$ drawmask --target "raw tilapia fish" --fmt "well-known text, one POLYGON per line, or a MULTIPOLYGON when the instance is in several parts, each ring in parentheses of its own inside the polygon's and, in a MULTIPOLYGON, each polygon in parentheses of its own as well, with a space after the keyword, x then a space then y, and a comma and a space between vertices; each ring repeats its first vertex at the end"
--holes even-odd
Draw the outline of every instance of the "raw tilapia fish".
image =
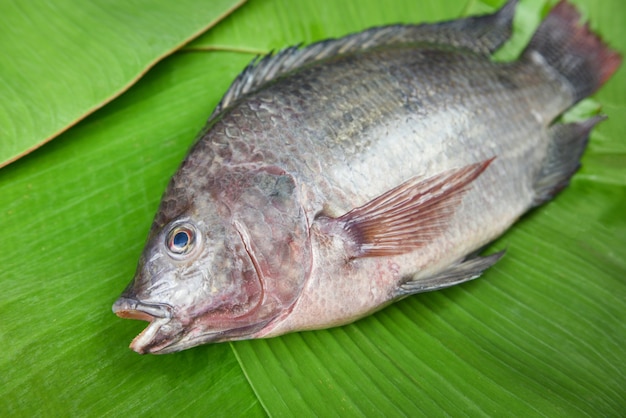
POLYGON ((575 8, 563 0, 550 12, 517 62, 494 63, 489 56, 510 37, 516 1, 510 1, 495 14, 435 24, 386 26, 300 48, 289 48, 250 64, 231 86, 165 191, 134 279, 112 307, 117 316, 151 321, 147 328, 132 341, 131 348, 140 353, 168 353, 211 342, 278 336, 288 332, 325 328, 349 323, 408 295, 449 287, 476 278, 504 254, 478 255, 478 250, 507 230, 524 212, 553 198, 567 183, 577 169, 591 129, 602 117, 569 124, 554 123, 563 112, 607 82, 622 60, 582 24, 575 8))

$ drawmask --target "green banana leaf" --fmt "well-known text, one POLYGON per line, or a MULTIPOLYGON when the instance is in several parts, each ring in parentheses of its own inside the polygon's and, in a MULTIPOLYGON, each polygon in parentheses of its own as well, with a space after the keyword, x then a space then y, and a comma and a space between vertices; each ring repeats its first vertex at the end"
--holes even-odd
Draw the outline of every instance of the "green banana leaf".
MULTIPOLYGON (((297 333, 271 339, 208 345, 164 356, 139 356, 126 346, 146 323, 117 319, 109 309, 131 278, 164 186, 232 79, 255 54, 386 23, 434 21, 492 9, 502 3, 455 0, 319 1, 252 0, 187 48, 162 60, 128 91, 41 148, 0 170, 0 411, 7 416, 297 416, 440 416, 445 415, 496 416, 623 416, 626 409, 626 171, 626 70, 622 67, 595 97, 609 119, 595 129, 580 171, 559 198, 527 215, 489 249, 508 249, 505 257, 476 281, 442 291, 412 296, 352 325, 326 330, 297 333)), ((620 0, 575 0, 584 14, 612 47, 626 52, 626 8, 620 0)), ((546 2, 524 0, 518 22, 526 39, 546 2)))
POLYGON ((158 61, 215 24, 245 0, 179 0, 175 2, 135 1, 116 0, 79 2, 68 0, 5 0, 0 3, 0 78, 3 82, 0 99, 0 167, 37 148, 128 89, 139 77, 158 61))

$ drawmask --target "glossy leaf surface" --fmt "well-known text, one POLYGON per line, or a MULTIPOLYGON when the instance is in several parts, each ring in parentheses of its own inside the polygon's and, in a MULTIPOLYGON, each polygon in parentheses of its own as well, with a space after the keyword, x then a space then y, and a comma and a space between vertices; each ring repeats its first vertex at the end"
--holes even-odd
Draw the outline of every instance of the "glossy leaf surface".
MULTIPOLYGON (((430 416, 451 415, 581 416, 620 416, 626 408, 622 389, 626 386, 626 197, 626 71, 622 68, 595 98, 610 118, 595 130, 581 169, 568 189, 553 202, 529 214, 491 247, 508 254, 479 280, 447 290, 410 297, 352 325, 333 329, 293 334, 273 339, 209 345, 165 356, 139 356, 125 347, 146 323, 119 319, 110 312, 111 304, 129 282, 163 189, 202 125, 233 78, 255 53, 351 32, 373 25, 402 21, 435 21, 490 7, 456 0, 436 1, 394 0, 381 9, 379 1, 341 2, 331 1, 297 2, 252 0, 192 46, 213 50, 177 53, 160 63, 126 93, 39 150, 0 170, 0 263, 2 267, 0 305, 0 409, 11 416, 58 415, 105 416, 134 415, 249 416, 340 415, 430 416)), ((600 2, 576 1, 608 42, 626 52, 626 13, 620 0, 600 2)), ((528 10, 539 10, 542 4, 530 1, 528 10)))
POLYGON ((173 2, 137 1, 97 1, 78 2, 70 0, 45 1, 39 0, 7 0, 0 3, 0 167, 39 147, 76 123, 90 113, 106 104, 127 89, 155 63, 215 24, 242 2, 241 0, 219 0, 215 1, 185 0, 173 2))

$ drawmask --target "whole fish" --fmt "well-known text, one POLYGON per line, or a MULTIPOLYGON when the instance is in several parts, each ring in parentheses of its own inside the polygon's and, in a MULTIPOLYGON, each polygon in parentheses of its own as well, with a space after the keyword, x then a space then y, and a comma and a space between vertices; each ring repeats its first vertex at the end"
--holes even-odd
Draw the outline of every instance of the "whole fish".
POLYGON ((602 117, 566 124, 554 122, 566 109, 598 89, 616 70, 622 60, 583 25, 575 8, 562 0, 544 20, 517 62, 494 63, 489 56, 510 37, 516 1, 512 0, 494 14, 434 24, 381 26, 339 39, 322 41, 304 48, 293 47, 251 63, 233 83, 165 191, 134 279, 112 307, 117 316, 151 321, 147 328, 132 341, 131 348, 139 353, 168 353, 211 342, 276 336, 295 331, 325 328, 349 323, 410 294, 446 288, 475 278, 500 259, 504 252, 481 256, 479 250, 504 232, 526 211, 547 201, 565 187, 578 166, 591 129, 602 117))

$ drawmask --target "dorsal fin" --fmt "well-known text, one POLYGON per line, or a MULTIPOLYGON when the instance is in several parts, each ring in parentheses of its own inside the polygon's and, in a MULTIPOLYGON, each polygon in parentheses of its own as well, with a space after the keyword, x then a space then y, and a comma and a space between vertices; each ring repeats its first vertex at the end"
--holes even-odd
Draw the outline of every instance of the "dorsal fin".
POLYGON ((423 44, 442 45, 468 49, 476 53, 488 55, 493 52, 511 36, 514 11, 518 0, 510 0, 498 12, 488 15, 472 17, 432 24, 408 25, 393 25, 373 28, 337 39, 329 39, 317 42, 302 48, 298 45, 286 48, 275 54, 271 53, 263 57, 254 59, 239 75, 232 84, 212 114, 210 120, 224 109, 246 94, 257 89, 264 84, 289 72, 315 62, 340 54, 347 54, 379 47, 407 44, 423 44))

